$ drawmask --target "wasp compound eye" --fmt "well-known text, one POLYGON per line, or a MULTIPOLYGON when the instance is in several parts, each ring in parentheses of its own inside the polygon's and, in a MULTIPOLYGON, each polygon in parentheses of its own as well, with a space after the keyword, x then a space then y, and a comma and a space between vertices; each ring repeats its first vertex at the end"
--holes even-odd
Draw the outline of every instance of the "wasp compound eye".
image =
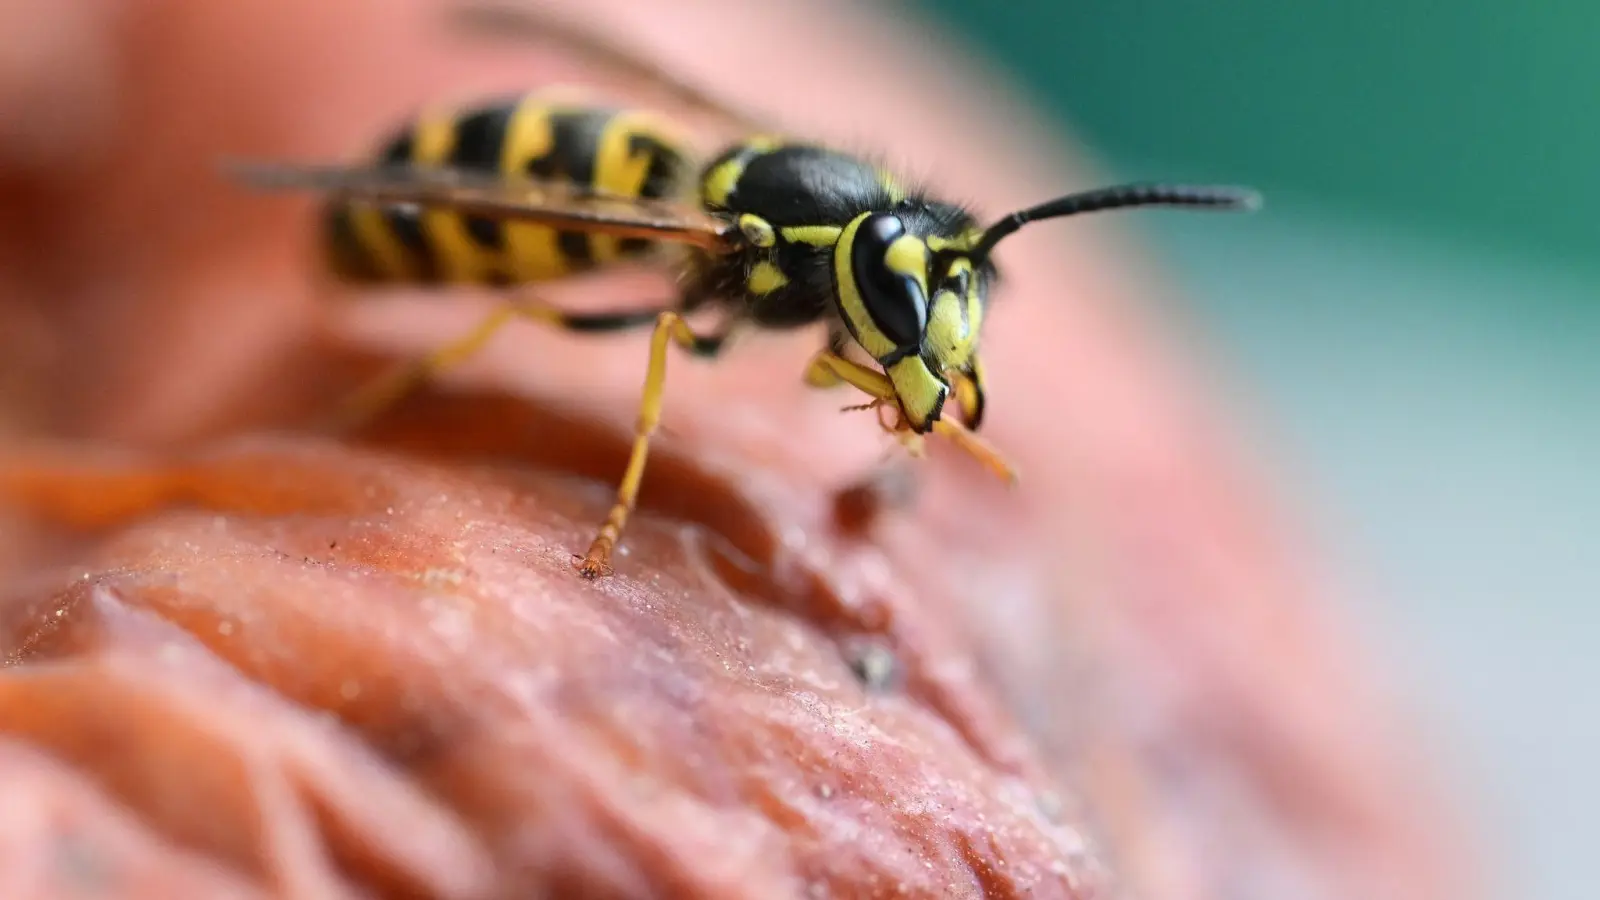
POLYGON ((921 240, 908 234, 903 221, 896 215, 880 213, 868 217, 859 226, 851 249, 852 267, 863 303, 873 324, 898 349, 914 349, 920 346, 928 318, 926 286, 927 249, 921 240))

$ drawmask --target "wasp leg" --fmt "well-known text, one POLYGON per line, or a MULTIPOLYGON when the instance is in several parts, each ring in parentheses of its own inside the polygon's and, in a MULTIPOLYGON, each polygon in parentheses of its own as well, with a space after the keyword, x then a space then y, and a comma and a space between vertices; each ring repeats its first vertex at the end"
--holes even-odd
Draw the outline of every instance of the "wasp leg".
POLYGON ((345 431, 361 426, 397 403, 425 382, 462 363, 479 353, 504 326, 517 319, 526 319, 577 332, 605 332, 640 327, 654 322, 662 311, 661 307, 638 310, 584 314, 568 313, 533 301, 511 301, 499 307, 468 332, 422 357, 402 363, 361 386, 342 403, 331 424, 335 430, 345 431))
POLYGON ((823 350, 816 354, 809 363, 804 377, 807 384, 816 387, 831 387, 843 383, 851 385, 877 400, 897 405, 896 394, 887 376, 843 357, 831 350, 823 350))
POLYGON ((835 349, 825 349, 813 357, 804 375, 806 383, 814 387, 827 388, 845 384, 855 387, 873 399, 859 408, 868 409, 889 410, 893 413, 894 419, 888 422, 880 421, 885 431, 895 436, 910 455, 920 458, 923 454, 922 435, 902 427, 900 407, 891 382, 883 374, 844 358, 835 349))
MULTIPOLYGON (((813 357, 805 373, 805 379, 808 384, 819 387, 825 387, 843 383, 849 384, 887 405, 899 408, 892 384, 886 375, 844 358, 829 350, 823 350, 813 357)), ((951 442, 1003 480, 1015 485, 1017 479, 1016 473, 1000 454, 965 426, 944 415, 933 422, 933 431, 951 442)))
POLYGON ((659 424, 669 344, 675 344, 697 356, 708 357, 716 355, 723 347, 729 331, 711 335, 697 335, 676 311, 661 311, 656 318, 656 326, 652 336, 649 360, 630 457, 613 506, 605 522, 584 556, 573 559, 582 576, 591 578, 612 573, 609 558, 636 503, 652 436, 659 424))

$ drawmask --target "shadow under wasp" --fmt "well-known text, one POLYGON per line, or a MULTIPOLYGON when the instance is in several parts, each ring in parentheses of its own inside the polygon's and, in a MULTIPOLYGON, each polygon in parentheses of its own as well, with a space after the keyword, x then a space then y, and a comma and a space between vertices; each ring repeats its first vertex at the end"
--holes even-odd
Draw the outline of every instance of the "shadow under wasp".
POLYGON ((262 162, 233 164, 233 174, 259 189, 318 191, 325 197, 322 238, 326 259, 336 276, 363 284, 463 284, 523 287, 646 257, 669 260, 681 273, 679 294, 671 302, 603 312, 569 313, 520 296, 510 298, 471 331, 368 385, 350 400, 348 415, 362 418, 384 408, 418 383, 470 357, 511 320, 530 319, 579 333, 654 328, 632 450, 609 515, 576 567, 587 578, 610 573, 610 558, 638 497, 651 439, 659 420, 668 352, 674 345, 698 357, 715 357, 740 329, 791 329, 825 322, 828 342, 810 361, 804 379, 816 387, 850 384, 866 394, 885 428, 913 442, 929 432, 948 438, 1001 477, 1015 480, 1009 465, 976 435, 986 404, 979 340, 996 269, 996 246, 1031 222, 1140 205, 1249 210, 1259 203, 1254 191, 1226 186, 1128 184, 1068 194, 982 224, 971 210, 906 185, 891 172, 859 156, 784 135, 620 46, 537 11, 468 0, 452 10, 453 22, 482 34, 556 42, 648 82, 694 110, 724 118, 745 136, 699 162, 671 123, 645 110, 613 108, 542 92, 425 114, 403 125, 370 163, 348 166, 262 162), (702 309, 720 312, 720 326, 707 334, 692 330, 685 317, 702 309))

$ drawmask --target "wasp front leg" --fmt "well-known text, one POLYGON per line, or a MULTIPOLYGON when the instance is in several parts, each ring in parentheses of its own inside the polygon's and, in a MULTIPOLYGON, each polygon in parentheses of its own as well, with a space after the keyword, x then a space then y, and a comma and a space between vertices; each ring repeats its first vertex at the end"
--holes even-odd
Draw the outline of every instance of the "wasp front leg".
POLYGON ((825 349, 817 353, 809 362, 804 376, 806 383, 814 387, 824 388, 845 384, 853 386, 878 401, 898 407, 898 401, 892 384, 886 375, 843 357, 832 349, 825 349))
MULTIPOLYGON (((900 419, 895 431, 911 432, 904 418, 892 383, 886 375, 843 357, 831 350, 823 350, 813 357, 805 373, 805 382, 816 387, 828 387, 843 383, 853 386, 875 399, 873 405, 891 405, 900 419)), ((1016 473, 1000 454, 965 426, 947 417, 941 417, 932 423, 933 432, 946 438, 1003 480, 1013 484, 1017 481, 1016 473)), ((976 407, 981 412, 981 403, 976 407)), ((981 397, 981 391, 975 395, 981 397)))

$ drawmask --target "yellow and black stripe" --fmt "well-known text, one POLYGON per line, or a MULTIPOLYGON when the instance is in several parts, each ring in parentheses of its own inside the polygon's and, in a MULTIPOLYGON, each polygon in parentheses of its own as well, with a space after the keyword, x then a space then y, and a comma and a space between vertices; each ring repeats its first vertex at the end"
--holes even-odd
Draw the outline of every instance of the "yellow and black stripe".
MULTIPOLYGON (((454 168, 471 172, 527 176, 623 199, 668 199, 684 193, 692 165, 680 139, 661 121, 642 111, 601 108, 535 94, 464 110, 448 110, 419 117, 388 142, 378 156, 380 164, 454 168)), ((359 203, 334 203, 325 212, 324 246, 335 273, 353 281, 501 285, 545 281, 643 255, 653 247, 649 240, 554 228, 531 222, 504 222, 443 208, 380 208, 359 203)))
POLYGON ((671 246, 679 250, 677 296, 643 308, 577 313, 555 309, 520 291, 471 330, 360 391, 348 408, 357 421, 387 407, 416 384, 473 357, 510 321, 531 320, 578 333, 654 328, 632 446, 611 512, 576 566, 586 577, 604 574, 635 505, 663 402, 668 357, 675 347, 701 357, 716 356, 738 330, 826 324, 829 344, 812 358, 804 377, 812 386, 850 385, 871 397, 868 407, 897 411, 890 431, 942 434, 1009 482, 1016 473, 972 432, 984 419, 986 403, 980 334, 997 269, 991 257, 999 244, 1030 223, 1112 209, 1157 206, 1247 210, 1259 202, 1252 191, 1214 186, 1130 184, 1068 194, 1007 214, 983 227, 966 208, 905 187, 876 162, 816 145, 768 135, 749 117, 640 57, 526 7, 462 12, 489 33, 541 36, 663 89, 692 108, 721 115, 748 134, 692 173, 684 145, 666 124, 642 112, 604 108, 548 92, 422 115, 386 144, 371 164, 339 166, 275 165, 248 167, 239 174, 261 188, 315 190, 332 199, 324 214, 324 247, 336 274, 367 283, 514 285, 560 278, 671 246), (701 334, 684 317, 701 309, 722 313, 717 328, 701 334))

